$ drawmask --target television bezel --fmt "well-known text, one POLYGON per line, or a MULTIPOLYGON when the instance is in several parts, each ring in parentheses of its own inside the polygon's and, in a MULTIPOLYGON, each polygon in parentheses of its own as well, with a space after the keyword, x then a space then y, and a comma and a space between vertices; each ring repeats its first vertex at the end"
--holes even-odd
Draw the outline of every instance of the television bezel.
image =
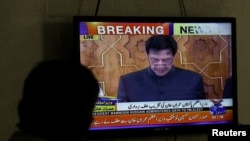
POLYGON ((238 125, 238 100, 237 95, 238 97, 237 90, 237 55, 236 32, 236 17, 158 17, 124 16, 73 16, 73 38, 74 44, 73 51, 73 55, 75 62, 80 63, 80 52, 79 48, 80 44, 79 31, 79 22, 138 22, 171 22, 176 23, 174 22, 183 23, 225 23, 223 22, 231 23, 232 27, 231 36, 231 43, 232 71, 233 89, 232 87, 233 95, 233 119, 232 123, 220 124, 214 123, 216 124, 206 124, 194 125, 190 124, 184 125, 184 124, 172 126, 164 127, 135 128, 114 129, 102 130, 89 130, 89 138, 102 138, 100 139, 106 138, 139 136, 148 136, 174 134, 185 133, 204 133, 211 132, 211 128, 229 128, 234 127, 238 125))

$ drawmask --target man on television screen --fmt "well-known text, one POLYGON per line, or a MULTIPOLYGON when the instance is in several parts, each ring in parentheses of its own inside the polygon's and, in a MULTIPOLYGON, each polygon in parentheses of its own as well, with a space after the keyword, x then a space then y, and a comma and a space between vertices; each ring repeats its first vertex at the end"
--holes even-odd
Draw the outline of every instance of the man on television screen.
POLYGON ((119 102, 132 102, 155 101, 178 100, 184 100, 205 99, 205 95, 202 76, 194 71, 186 70, 173 66, 173 62, 175 55, 177 52, 177 43, 172 36, 164 35, 153 35, 146 41, 145 46, 146 51, 150 65, 148 68, 134 72, 126 74, 121 76, 119 82, 118 95, 117 97, 119 102))

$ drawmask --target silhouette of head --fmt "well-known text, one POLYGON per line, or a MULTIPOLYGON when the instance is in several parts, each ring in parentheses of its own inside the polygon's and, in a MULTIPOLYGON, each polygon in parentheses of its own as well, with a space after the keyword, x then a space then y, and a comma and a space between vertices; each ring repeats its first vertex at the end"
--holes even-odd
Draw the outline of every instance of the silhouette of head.
POLYGON ((19 104, 18 110, 20 119, 18 126, 22 131, 47 140, 80 140, 87 132, 92 120, 92 113, 99 90, 98 82, 90 70, 79 64, 62 61, 48 61, 46 62, 42 62, 32 69, 25 81, 23 92, 23 96, 19 104))

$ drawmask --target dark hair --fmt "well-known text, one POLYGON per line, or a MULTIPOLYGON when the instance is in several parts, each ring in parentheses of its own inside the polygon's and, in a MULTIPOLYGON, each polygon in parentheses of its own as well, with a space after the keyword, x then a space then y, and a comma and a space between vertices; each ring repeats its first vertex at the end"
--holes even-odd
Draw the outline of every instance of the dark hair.
POLYGON ((87 131, 92 120, 92 113, 99 91, 99 85, 97 80, 90 70, 79 64, 62 61, 48 61, 39 63, 36 67, 32 69, 25 81, 23 92, 23 96, 19 104, 18 110, 20 119, 18 126, 22 131, 39 137, 48 140, 73 140, 80 139, 87 131))
POLYGON ((175 55, 177 51, 177 44, 175 40, 172 36, 168 35, 155 35, 151 36, 146 42, 145 45, 147 54, 149 54, 150 49, 151 50, 155 50, 157 51, 161 50, 166 49, 170 50, 173 55, 175 55))

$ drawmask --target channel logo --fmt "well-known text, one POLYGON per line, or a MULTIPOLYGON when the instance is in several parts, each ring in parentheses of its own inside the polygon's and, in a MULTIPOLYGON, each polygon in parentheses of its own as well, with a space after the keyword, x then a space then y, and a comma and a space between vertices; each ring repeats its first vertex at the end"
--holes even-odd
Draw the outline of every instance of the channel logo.
POLYGON ((226 114, 226 108, 221 104, 222 100, 218 100, 220 101, 213 101, 212 100, 213 104, 209 109, 211 114, 213 115, 217 115, 226 114))

